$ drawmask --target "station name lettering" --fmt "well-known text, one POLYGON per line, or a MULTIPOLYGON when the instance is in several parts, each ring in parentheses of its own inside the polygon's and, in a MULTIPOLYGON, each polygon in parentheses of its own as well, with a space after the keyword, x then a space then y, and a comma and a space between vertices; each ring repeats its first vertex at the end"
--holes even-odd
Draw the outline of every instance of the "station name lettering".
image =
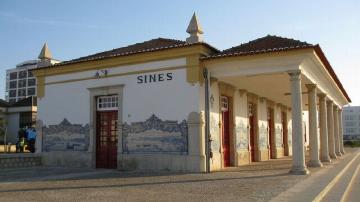
POLYGON ((150 74, 137 76, 137 83, 140 84, 147 83, 151 83, 167 81, 171 81, 173 78, 173 74, 171 73, 160 73, 156 74, 150 74))

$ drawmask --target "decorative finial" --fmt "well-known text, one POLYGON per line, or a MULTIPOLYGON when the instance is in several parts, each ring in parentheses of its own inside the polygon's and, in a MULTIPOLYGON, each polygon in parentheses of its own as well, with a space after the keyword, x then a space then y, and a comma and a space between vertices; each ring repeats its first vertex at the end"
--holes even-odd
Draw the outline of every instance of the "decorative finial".
POLYGON ((39 59, 43 60, 47 60, 52 59, 52 55, 48 47, 46 41, 45 44, 44 44, 40 53, 38 57, 39 59))
POLYGON ((191 19, 187 29, 186 32, 190 34, 190 38, 189 36, 186 40, 187 43, 191 43, 202 42, 203 40, 203 35, 202 37, 203 32, 200 24, 195 13, 195 11, 191 19))

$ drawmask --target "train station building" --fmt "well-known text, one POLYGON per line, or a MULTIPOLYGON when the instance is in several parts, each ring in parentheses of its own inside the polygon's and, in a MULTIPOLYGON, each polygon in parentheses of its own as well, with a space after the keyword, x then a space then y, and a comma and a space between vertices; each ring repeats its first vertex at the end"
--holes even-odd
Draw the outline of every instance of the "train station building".
POLYGON ((342 107, 351 101, 345 90, 319 45, 315 45, 292 39, 269 35, 222 51, 205 42, 203 38, 203 31, 195 14, 191 20, 187 29, 189 36, 186 40, 179 40, 159 38, 32 70, 37 79, 38 112, 37 117, 38 138, 37 144, 44 165, 55 166, 103 168, 116 168, 122 170, 165 170, 191 172, 202 172, 220 170, 226 167, 243 165, 292 155, 293 164, 290 172, 294 174, 308 174, 307 166, 320 167, 324 163, 344 154, 342 139, 342 107), (310 161, 305 163, 305 137, 309 137, 310 161), (303 111, 307 111, 308 128, 304 129, 303 111))

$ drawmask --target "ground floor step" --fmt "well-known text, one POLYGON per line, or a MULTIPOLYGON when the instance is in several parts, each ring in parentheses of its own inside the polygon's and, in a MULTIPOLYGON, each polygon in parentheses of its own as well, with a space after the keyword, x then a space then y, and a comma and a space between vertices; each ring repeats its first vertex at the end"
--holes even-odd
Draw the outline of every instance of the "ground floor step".
POLYGON ((15 154, 0 154, 0 169, 17 168, 32 167, 37 166, 41 166, 41 157, 39 154, 25 153, 19 153, 15 154))

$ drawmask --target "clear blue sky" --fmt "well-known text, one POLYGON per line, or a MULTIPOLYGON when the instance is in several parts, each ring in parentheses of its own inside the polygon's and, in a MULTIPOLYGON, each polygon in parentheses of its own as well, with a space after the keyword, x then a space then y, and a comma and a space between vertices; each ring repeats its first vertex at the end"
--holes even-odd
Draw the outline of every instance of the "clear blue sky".
POLYGON ((122 1, 64 0, 0 0, 0 98, 4 98, 5 74, 5 69, 10 68, 23 61, 36 58, 44 42, 48 42, 49 47, 55 59, 66 60, 159 37, 175 38, 184 40, 187 36, 186 29, 192 13, 196 12, 204 30, 204 40, 219 49, 223 49, 270 34, 293 38, 315 44, 319 43, 353 101, 353 105, 360 105, 359 75, 360 71, 360 0, 346 0, 342 1, 332 0, 304 0, 300 1, 278 0, 267 1, 213 0, 141 0, 122 1))

